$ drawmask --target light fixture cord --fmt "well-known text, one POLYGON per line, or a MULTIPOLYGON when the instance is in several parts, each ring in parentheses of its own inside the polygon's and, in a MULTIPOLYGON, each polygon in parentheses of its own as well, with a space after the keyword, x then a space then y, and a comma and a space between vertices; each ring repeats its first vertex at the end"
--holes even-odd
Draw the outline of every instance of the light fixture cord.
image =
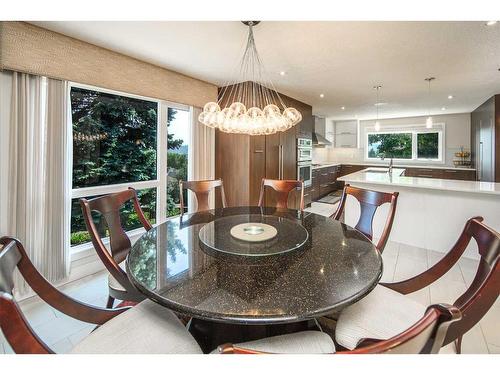
POLYGON ((428 115, 430 118, 430 111, 431 95, 431 80, 429 77, 428 82, 428 115))
POLYGON ((248 23, 249 28, 246 46, 242 57, 240 61, 239 72, 241 79, 240 81, 235 81, 231 84, 224 87, 218 101, 219 103, 226 102, 224 99, 227 94, 227 102, 231 103, 237 101, 244 103, 248 107, 254 106, 263 108, 268 104, 280 105, 283 109, 287 108, 284 102, 270 79, 263 80, 266 75, 264 67, 257 50, 253 30, 253 23, 248 23))

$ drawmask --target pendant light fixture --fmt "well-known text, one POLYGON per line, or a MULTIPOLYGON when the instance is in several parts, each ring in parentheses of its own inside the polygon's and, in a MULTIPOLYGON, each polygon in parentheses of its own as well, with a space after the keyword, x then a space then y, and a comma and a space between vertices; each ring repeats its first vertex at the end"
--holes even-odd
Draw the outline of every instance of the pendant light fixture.
POLYGON ((378 131, 380 130, 379 113, 379 108, 380 104, 379 97, 379 92, 382 87, 381 85, 377 85, 372 88, 376 90, 376 104, 375 102, 376 110, 376 115, 375 130, 378 131))
POLYGON ((218 102, 210 102, 205 105, 198 119, 202 124, 212 128, 217 128, 222 131, 228 133, 255 135, 262 135, 273 134, 279 131, 286 131, 301 121, 302 117, 301 113, 295 108, 286 106, 270 80, 266 78, 266 73, 256 48, 253 31, 253 27, 257 25, 260 21, 242 21, 248 28, 248 35, 246 48, 239 66, 239 78, 220 89, 218 102))
POLYGON ((429 77, 424 80, 428 82, 428 116, 426 120, 426 128, 432 128, 433 126, 433 120, 430 113, 431 93, 431 83, 434 79, 435 81, 435 77, 429 77))

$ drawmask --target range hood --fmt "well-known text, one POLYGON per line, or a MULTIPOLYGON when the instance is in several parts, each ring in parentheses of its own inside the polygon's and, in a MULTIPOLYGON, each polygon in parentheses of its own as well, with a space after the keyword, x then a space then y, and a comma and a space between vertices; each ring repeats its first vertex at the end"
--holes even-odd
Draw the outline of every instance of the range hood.
POLYGON ((313 116, 314 120, 314 129, 312 133, 312 142, 313 146, 320 147, 322 147, 327 146, 332 144, 329 140, 325 138, 326 122, 325 118, 320 117, 316 116, 313 116))
POLYGON ((312 144, 315 146, 325 146, 333 144, 329 141, 322 135, 314 131, 312 134, 312 144))

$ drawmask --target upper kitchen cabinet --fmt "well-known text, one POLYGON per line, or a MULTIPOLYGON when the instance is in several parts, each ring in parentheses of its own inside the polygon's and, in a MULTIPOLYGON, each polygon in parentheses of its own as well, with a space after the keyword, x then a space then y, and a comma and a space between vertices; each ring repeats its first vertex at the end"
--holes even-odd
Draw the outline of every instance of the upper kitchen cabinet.
POLYGON ((347 121, 336 121, 332 122, 333 140, 333 146, 337 148, 357 148, 358 128, 358 124, 356 120, 351 120, 347 121))
POLYGON ((479 181, 494 182, 500 182, 500 95, 495 95, 488 100, 471 113, 471 160, 477 171, 477 177, 479 181))

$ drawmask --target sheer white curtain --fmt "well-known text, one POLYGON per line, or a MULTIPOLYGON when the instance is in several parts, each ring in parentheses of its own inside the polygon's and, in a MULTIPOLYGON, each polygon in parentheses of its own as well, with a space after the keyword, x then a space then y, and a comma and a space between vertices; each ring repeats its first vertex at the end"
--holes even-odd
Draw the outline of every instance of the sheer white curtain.
MULTIPOLYGON (((69 237, 70 183, 69 149, 70 144, 68 124, 69 88, 67 82, 16 72, 3 72, 12 76, 9 119, 2 117, 2 134, 9 134, 9 148, 2 154, 8 158, 8 162, 3 164, 7 178, 2 181, 2 197, 6 197, 6 224, 1 227, 2 234, 16 237, 22 241, 31 260, 42 274, 53 282, 60 280, 68 275, 69 267, 69 237)), ((27 293, 29 289, 23 279, 17 274, 15 294, 21 295, 27 293)))
MULTIPOLYGON (((198 122, 198 117, 203 109, 196 107, 191 107, 190 111, 191 115, 191 120, 190 139, 188 153, 188 180, 203 180, 215 178, 215 130, 204 125, 198 122)), ((196 204, 196 199, 190 191, 188 194, 188 212, 194 211, 196 204)), ((215 207, 215 194, 212 192, 209 197, 210 207, 215 207)))

